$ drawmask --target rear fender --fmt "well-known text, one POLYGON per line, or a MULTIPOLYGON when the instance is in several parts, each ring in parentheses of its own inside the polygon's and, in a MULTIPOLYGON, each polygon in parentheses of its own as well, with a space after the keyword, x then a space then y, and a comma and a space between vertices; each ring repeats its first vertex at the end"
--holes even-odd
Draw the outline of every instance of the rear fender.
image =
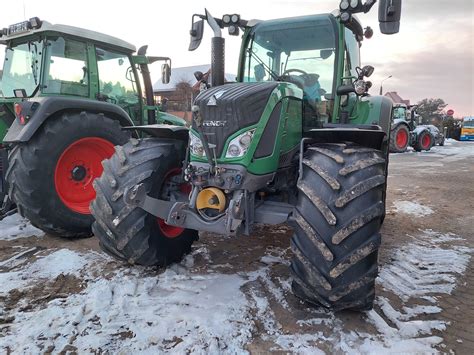
POLYGON ((119 106, 106 102, 80 98, 58 97, 39 97, 37 98, 29 99, 20 103, 22 107, 22 114, 24 117, 25 124, 21 124, 18 117, 16 118, 7 133, 4 139, 4 143, 13 143, 26 142, 30 140, 47 119, 51 119, 58 116, 63 112, 78 111, 84 111, 96 113, 102 113, 108 117, 119 121, 122 126, 128 126, 133 125, 133 122, 126 112, 119 106))

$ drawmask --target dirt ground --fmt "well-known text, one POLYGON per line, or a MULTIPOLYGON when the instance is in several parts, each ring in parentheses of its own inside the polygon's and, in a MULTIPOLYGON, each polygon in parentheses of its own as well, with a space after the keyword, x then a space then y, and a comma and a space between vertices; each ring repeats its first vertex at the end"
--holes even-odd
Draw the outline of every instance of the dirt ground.
POLYGON ((387 214, 382 231, 383 243, 380 250, 380 269, 374 310, 362 313, 346 312, 334 313, 302 303, 291 293, 289 268, 291 230, 284 226, 261 228, 251 237, 233 238, 204 234, 194 246, 192 254, 181 263, 165 271, 152 268, 131 268, 102 255, 96 239, 67 240, 44 235, 20 236, 29 226, 22 220, 14 237, 0 239, 0 353, 154 353, 167 351, 181 353, 309 353, 443 353, 472 354, 474 350, 474 262, 472 257, 474 248, 474 144, 450 142, 444 147, 436 147, 429 152, 390 155, 387 214))

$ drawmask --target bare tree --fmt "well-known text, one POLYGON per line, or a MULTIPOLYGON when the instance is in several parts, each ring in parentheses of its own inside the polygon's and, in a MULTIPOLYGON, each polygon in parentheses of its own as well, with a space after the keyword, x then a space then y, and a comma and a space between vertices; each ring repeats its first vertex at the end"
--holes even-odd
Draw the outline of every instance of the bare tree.
POLYGON ((177 100, 179 100, 180 105, 179 105, 182 109, 184 111, 190 111, 192 103, 193 97, 193 89, 192 85, 188 82, 184 80, 182 80, 176 84, 176 92, 175 90, 177 100))

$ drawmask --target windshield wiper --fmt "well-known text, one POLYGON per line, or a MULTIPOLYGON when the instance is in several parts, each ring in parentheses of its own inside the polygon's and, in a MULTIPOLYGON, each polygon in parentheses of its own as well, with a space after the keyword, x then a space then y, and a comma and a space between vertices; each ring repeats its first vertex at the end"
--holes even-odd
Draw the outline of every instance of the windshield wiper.
POLYGON ((279 81, 281 80, 280 76, 275 72, 267 65, 264 62, 261 58, 257 56, 257 54, 253 51, 251 47, 247 50, 250 55, 253 56, 256 61, 261 65, 262 65, 265 70, 271 75, 274 80, 279 81))

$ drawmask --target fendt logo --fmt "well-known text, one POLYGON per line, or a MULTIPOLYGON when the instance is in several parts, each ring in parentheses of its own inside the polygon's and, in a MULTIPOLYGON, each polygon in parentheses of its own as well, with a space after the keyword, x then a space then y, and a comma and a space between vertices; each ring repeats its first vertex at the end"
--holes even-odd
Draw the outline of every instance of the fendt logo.
POLYGON ((226 126, 227 121, 203 121, 202 125, 205 127, 222 127, 226 126))

